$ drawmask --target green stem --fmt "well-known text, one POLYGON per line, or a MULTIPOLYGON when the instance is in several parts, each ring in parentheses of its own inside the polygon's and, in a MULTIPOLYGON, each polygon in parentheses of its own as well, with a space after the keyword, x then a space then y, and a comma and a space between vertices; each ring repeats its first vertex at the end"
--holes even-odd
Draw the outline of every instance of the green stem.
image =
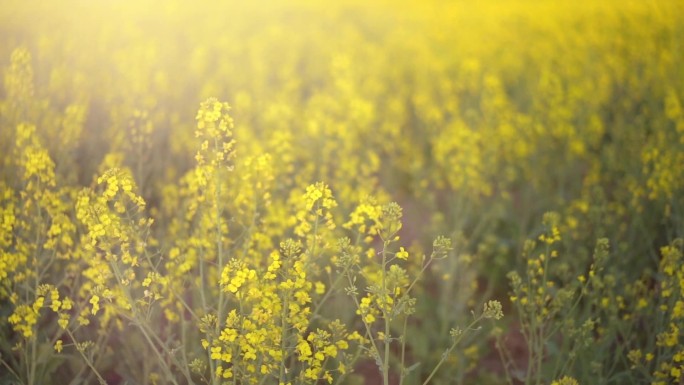
MULTIPOLYGON (((218 272, 219 278, 222 273, 224 266, 223 246, 221 228, 221 223, 222 209, 220 204, 221 184, 221 176, 218 170, 216 174, 214 203, 216 207, 216 236, 218 268, 218 272)), ((219 289, 219 296, 217 308, 217 315, 218 319, 217 326, 217 333, 219 332, 220 324, 223 319, 224 303, 224 291, 219 289)), ((214 144, 219 148, 218 147, 218 143, 214 144)))
POLYGON ((323 297, 313 310, 311 317, 313 320, 318 314, 322 306, 332 294, 334 290, 345 276, 350 267, 345 265, 345 269, 337 277, 323 297))
POLYGON ((407 373, 405 371, 405 355, 406 345, 407 325, 408 317, 404 317, 404 320, 401 341, 401 364, 402 370, 399 382, 399 385, 403 385, 403 382, 407 373))
POLYGON ((390 344, 390 317, 386 308, 388 305, 386 301, 387 291, 386 279, 387 271, 387 247, 390 241, 386 241, 383 243, 382 258, 382 288, 379 294, 383 297, 379 302, 382 304, 382 309, 384 324, 384 338, 383 342, 384 348, 384 353, 382 370, 383 380, 383 385, 389 385, 389 358, 390 350, 389 352, 390 344))
POLYGON ((454 342, 452 344, 443 354, 440 360, 436 366, 435 366, 430 374, 423 383, 422 385, 427 385, 434 376, 453 350, 462 339, 465 333, 470 330, 474 330, 473 327, 482 319, 482 315, 471 322, 465 330, 458 336, 454 338, 454 342))
POLYGON ((507 382, 510 385, 514 385, 511 373, 510 374, 509 364, 514 362, 510 355, 509 351, 504 345, 501 340, 501 336, 497 336, 495 341, 497 350, 501 361, 503 364, 507 382))
MULTIPOLYGON (((146 329, 147 324, 143 323, 136 308, 135 301, 127 286, 123 286, 123 291, 131 307, 132 317, 129 319, 134 322, 143 335, 158 358, 160 365, 166 372, 172 383, 177 384, 174 376, 164 359, 152 340, 151 335, 159 345, 170 358, 175 360, 173 356, 169 351, 163 341, 161 341, 157 335, 150 330, 146 329)), ((123 276, 115 261, 110 261, 110 265, 119 283, 123 280, 123 276)), ((183 373, 188 381, 191 381, 190 376, 185 367, 183 373)))
MULTIPOLYGON (((370 326, 361 314, 361 319, 364 326, 366 330, 366 334, 370 342, 375 353, 379 355, 379 351, 371 330, 370 326)), ((360 310, 360 305, 355 295, 351 295, 357 309, 360 310)), ((351 274, 347 276, 350 286, 354 286, 354 283, 352 279, 351 274)))
MULTIPOLYGON (((105 380, 104 379, 93 365, 89 358, 83 353, 83 349, 79 349, 78 346, 76 350, 79 352, 79 353, 88 366, 96 376, 98 379, 100 384, 105 385, 107 384, 105 380)), ((76 339, 75 338, 69 329, 66 329, 67 334, 69 335, 70 339, 76 343, 76 339)))
POLYGON ((288 338, 287 319, 287 313, 289 305, 289 293, 286 293, 284 302, 283 307, 281 313, 281 325, 282 329, 281 338, 281 351, 283 355, 281 362, 279 374, 279 383, 286 383, 286 377, 285 379, 286 371, 285 363, 286 355, 285 357, 286 347, 286 342, 288 338))
POLYGON ((12 368, 5 360, 0 358, 0 362, 8 371, 10 373, 16 377, 18 381, 21 381, 21 378, 12 368))

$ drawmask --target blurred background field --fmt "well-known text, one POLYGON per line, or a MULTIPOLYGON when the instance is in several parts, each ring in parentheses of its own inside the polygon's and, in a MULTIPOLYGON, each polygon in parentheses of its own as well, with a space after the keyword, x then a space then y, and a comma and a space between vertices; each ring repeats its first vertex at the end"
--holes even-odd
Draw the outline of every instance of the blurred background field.
MULTIPOLYGON (((341 383, 422 383, 441 360, 445 362, 430 380, 439 384, 572 384, 678 383, 684 380, 684 265, 681 239, 684 235, 684 3, 676 1, 340 1, 183 2, 179 1, 5 1, 0 6, 0 209, 0 384, 85 383, 215 383, 220 361, 202 341, 218 347, 197 319, 216 313, 220 332, 228 312, 243 301, 229 296, 221 273, 231 259, 264 275, 286 239, 300 240, 306 268, 312 318, 291 340, 299 344, 311 331, 336 319, 363 335, 365 317, 336 279, 344 253, 358 254, 359 296, 382 275, 376 259, 384 245, 371 228, 383 220, 373 214, 395 201, 404 209, 395 252, 407 250, 406 274, 418 275, 440 234, 453 241, 447 257, 428 266, 412 292, 416 311, 408 320, 389 321, 395 340, 386 341, 371 327, 379 345, 390 345, 385 378, 381 361, 363 348, 355 359, 330 356, 321 369, 319 381, 328 381, 325 368, 341 383), (200 104, 212 96, 229 104, 232 129, 226 138, 218 170, 204 170, 196 155, 204 151, 198 125, 214 104, 200 104), (502 301, 505 318, 466 335, 446 359, 442 353, 450 346, 450 329, 466 326, 490 299, 502 301), (327 184, 337 204, 327 204, 321 188, 321 212, 302 214, 305 190, 318 181, 327 184), (103 211, 115 218, 106 235, 98 233, 103 211), (327 224, 320 234, 301 224, 311 220, 327 224), (351 238, 355 252, 336 246, 341 236, 351 238), (346 374, 337 364, 349 362, 346 374)), ((302 351, 283 347, 280 372, 277 355, 264 353, 267 374, 253 375, 247 351, 238 347, 223 365, 236 371, 231 383, 316 382, 294 369, 302 351)))

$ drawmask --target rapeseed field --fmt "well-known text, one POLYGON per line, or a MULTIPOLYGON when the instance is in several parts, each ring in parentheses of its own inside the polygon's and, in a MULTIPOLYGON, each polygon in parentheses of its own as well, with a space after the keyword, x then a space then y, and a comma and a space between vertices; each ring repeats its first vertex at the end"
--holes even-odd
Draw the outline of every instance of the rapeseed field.
POLYGON ((157 1, 5 0, 0 9, 0 384, 229 384, 233 385, 372 384, 508 384, 513 385, 684 384, 684 3, 678 1, 587 0, 385 1, 157 1))

